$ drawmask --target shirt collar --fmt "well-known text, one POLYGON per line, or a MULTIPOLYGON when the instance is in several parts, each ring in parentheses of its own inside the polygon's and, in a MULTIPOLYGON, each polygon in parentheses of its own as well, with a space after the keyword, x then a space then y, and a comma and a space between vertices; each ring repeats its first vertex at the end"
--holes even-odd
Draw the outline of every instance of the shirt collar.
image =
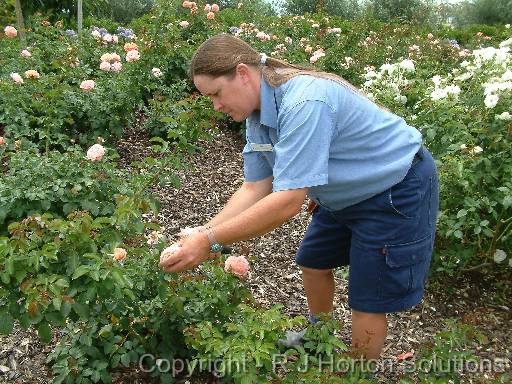
POLYGON ((262 76, 260 84, 260 123, 264 125, 272 128, 277 130, 277 120, 278 114, 276 98, 276 93, 277 89, 270 86, 262 76))

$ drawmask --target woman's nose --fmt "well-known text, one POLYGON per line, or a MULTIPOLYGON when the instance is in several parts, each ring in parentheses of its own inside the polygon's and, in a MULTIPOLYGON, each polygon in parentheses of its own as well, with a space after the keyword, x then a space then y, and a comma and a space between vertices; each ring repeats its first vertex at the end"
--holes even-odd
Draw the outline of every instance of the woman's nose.
POLYGON ((212 100, 214 109, 217 111, 220 111, 222 107, 222 104, 217 100, 212 100))

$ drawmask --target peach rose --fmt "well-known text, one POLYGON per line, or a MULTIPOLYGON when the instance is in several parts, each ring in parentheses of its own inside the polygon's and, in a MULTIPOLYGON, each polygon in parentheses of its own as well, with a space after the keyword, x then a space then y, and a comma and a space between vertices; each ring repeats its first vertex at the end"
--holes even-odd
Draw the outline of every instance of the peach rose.
POLYGON ((126 42, 128 43, 125 43, 123 48, 127 54, 129 51, 136 50, 137 52, 138 48, 138 47, 136 43, 130 42, 126 42))
POLYGON ((103 157, 105 153, 105 149, 102 145, 98 144, 93 144, 87 151, 86 157, 88 160, 95 161, 100 161, 103 157))
POLYGON ((215 14, 212 12, 208 12, 207 15, 207 19, 209 20, 213 20, 215 18, 215 14))
POLYGON ((5 140, 1 135, 0 137, 0 145, 4 145, 5 144, 5 140))
POLYGON ((4 32, 7 37, 12 38, 16 37, 17 35, 17 31, 15 27, 11 26, 7 26, 4 28, 4 32))
POLYGON ((226 259, 224 268, 226 272, 230 272, 236 275, 241 278, 245 277, 249 269, 249 263, 244 256, 230 256, 226 259))
POLYGON ((40 78, 40 74, 37 71, 33 70, 27 70, 25 73, 25 77, 35 79, 40 78))
POLYGON ((183 0, 182 7, 187 8, 191 8, 191 2, 189 1, 184 1, 183 0))
POLYGON ((126 257, 127 253, 127 251, 123 248, 115 248, 113 258, 117 261, 121 261, 126 257))
POLYGON ((95 86, 95 82, 92 80, 85 80, 81 82, 80 87, 82 90, 87 91, 91 91, 95 86))
POLYGON ((102 61, 99 68, 100 68, 100 70, 107 72, 109 72, 111 68, 110 63, 106 61, 102 61))
POLYGON ((220 8, 219 9, 219 5, 214 3, 214 4, 211 5, 211 11, 214 12, 218 12, 220 8))

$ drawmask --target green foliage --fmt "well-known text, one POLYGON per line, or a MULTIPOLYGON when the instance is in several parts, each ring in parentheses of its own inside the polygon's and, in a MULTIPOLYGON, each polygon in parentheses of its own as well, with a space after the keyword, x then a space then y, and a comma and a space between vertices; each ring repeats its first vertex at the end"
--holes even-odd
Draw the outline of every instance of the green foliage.
POLYGON ((292 15, 301 15, 307 13, 323 13, 342 17, 346 19, 353 19, 360 15, 362 11, 362 6, 360 0, 326 0, 322 1, 310 0, 287 0, 285 3, 285 13, 292 15))
POLYGON ((459 26, 466 26, 469 24, 486 24, 491 25, 512 23, 512 1, 508 0, 477 0, 467 1, 468 0, 454 6, 452 15, 456 24, 459 26))
POLYGON ((274 368, 275 356, 279 354, 278 340, 284 336, 284 331, 303 320, 298 318, 294 321, 284 317, 276 306, 269 310, 258 310, 242 304, 231 320, 225 323, 217 325, 209 321, 199 323, 194 327, 187 328, 186 335, 189 343, 197 352, 195 357, 198 363, 202 360, 214 361, 219 360, 223 362, 217 369, 220 376, 227 376, 236 383, 262 383, 267 382, 263 373, 271 374, 274 368))
POLYGON ((434 3, 432 0, 370 0, 370 10, 374 16, 383 21, 388 21, 395 19, 422 22, 429 19, 433 11, 434 3))
POLYGON ((5 232, 7 223, 31 215, 41 215, 47 211, 60 216, 64 216, 77 209, 90 211, 94 216, 112 214, 115 208, 115 196, 124 194, 133 195, 134 190, 127 184, 121 182, 127 178, 114 168, 113 164, 105 161, 95 162, 86 159, 82 148, 71 148, 64 154, 53 150, 45 156, 33 151, 23 150, 10 154, 8 168, 0 183, 0 212, 1 232, 5 232))

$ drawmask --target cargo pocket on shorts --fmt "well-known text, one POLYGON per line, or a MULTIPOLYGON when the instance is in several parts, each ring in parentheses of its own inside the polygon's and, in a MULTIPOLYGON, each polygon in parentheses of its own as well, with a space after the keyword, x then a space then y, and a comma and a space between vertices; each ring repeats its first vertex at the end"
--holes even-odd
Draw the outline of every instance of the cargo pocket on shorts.
POLYGON ((432 251, 432 236, 430 236, 412 242, 393 245, 386 245, 381 251, 386 260, 380 277, 379 292, 379 296, 384 297, 392 297, 397 299, 404 297, 413 292, 423 288, 426 279, 432 251))

